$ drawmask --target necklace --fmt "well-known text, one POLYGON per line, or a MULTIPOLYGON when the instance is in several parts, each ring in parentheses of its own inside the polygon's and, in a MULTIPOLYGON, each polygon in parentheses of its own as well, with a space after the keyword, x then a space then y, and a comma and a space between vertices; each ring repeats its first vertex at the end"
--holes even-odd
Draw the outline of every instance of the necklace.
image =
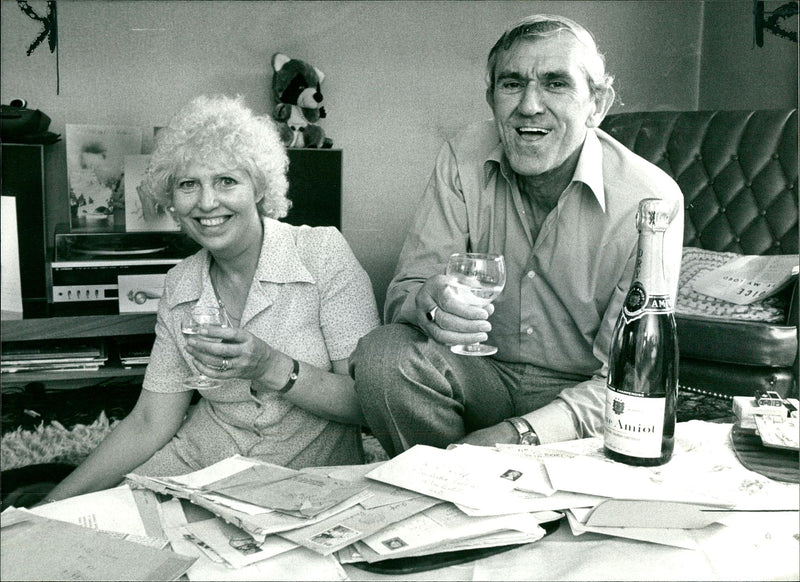
POLYGON ((209 276, 216 301, 225 318, 229 323, 231 327, 240 327, 241 318, 234 317, 225 305, 219 294, 217 287, 218 285, 217 278, 212 269, 209 269, 209 276))
POLYGON ((230 327, 240 327, 240 319, 233 316, 230 313, 226 308, 224 303, 217 294, 216 289, 215 290, 215 296, 219 307, 225 319, 228 323, 230 327))

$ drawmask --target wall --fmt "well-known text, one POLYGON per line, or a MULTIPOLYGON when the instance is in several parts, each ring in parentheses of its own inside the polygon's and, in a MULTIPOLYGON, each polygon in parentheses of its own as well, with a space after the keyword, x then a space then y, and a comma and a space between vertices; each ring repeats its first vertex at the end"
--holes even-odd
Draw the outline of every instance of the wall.
MULTIPOLYGON (((706 4, 700 82, 700 109, 737 109, 797 107, 798 91, 798 44, 764 31, 764 42, 762 48, 754 45, 752 3, 739 0, 717 1, 706 4)), ((765 10, 770 11, 786 3, 786 0, 765 0, 765 10)), ((798 31, 796 15, 791 22, 782 22, 783 29, 798 31)))
MULTIPOLYGON (((63 1, 58 3, 60 92, 56 95, 56 59, 43 44, 29 57, 24 54, 41 27, 24 15, 12 0, 0 0, 0 101, 22 96, 52 118, 51 130, 63 135, 65 123, 138 125, 147 128, 164 124, 180 105, 200 93, 242 94, 257 112, 271 110, 269 58, 276 50, 309 61, 328 74, 323 86, 328 114, 322 126, 344 152, 343 232, 372 279, 380 305, 411 216, 442 142, 467 122, 491 116, 484 99, 483 71, 487 52, 506 25, 533 12, 559 13, 575 18, 593 31, 614 75, 620 100, 613 110, 697 109, 701 101, 701 39, 707 52, 712 41, 702 33, 705 3, 696 1, 512 2, 245 2, 63 1)), ((46 149, 48 232, 68 218, 65 149, 63 141, 46 149)), ((724 104, 735 109, 738 88, 733 88, 724 104)), ((730 25, 724 10, 706 10, 730 25)), ((29 2, 40 14, 45 12, 44 0, 29 2)), ((746 15, 741 15, 739 26, 747 25, 746 15)))

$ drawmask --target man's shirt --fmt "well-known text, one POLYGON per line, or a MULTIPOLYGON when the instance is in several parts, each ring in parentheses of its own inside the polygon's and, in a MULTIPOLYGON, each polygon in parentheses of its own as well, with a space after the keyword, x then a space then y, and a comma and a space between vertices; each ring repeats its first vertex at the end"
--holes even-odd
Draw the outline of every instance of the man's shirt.
POLYGON ((515 175, 508 164, 493 121, 473 125, 444 145, 402 250, 396 271, 388 290, 385 309, 385 321, 414 323, 415 294, 429 276, 444 273, 449 254, 466 251, 500 253, 506 257, 507 283, 495 305, 489 342, 499 348, 496 359, 533 365, 559 372, 584 375, 592 381, 564 391, 555 402, 528 416, 543 442, 594 435, 602 432, 603 402, 611 335, 632 278, 638 237, 635 218, 640 199, 661 197, 674 203, 674 216, 664 238, 665 276, 675 304, 683 237, 683 197, 677 184, 664 172, 626 148, 600 129, 589 129, 572 181, 541 226, 538 236, 534 242, 515 175), (575 428, 569 435, 560 425, 566 423, 575 428))

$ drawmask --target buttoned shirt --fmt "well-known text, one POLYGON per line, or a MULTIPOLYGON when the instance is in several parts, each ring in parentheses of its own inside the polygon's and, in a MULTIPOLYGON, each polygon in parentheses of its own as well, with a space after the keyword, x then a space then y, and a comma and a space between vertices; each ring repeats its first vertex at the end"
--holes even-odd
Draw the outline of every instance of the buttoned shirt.
POLYGON ((473 125, 443 146, 398 260, 397 270, 388 290, 385 308, 385 321, 414 323, 415 295, 427 278, 444 272, 449 255, 458 252, 484 252, 504 254, 508 278, 502 294, 495 300, 488 343, 500 348, 494 358, 507 362, 529 364, 557 372, 584 375, 588 381, 563 391, 553 403, 527 415, 543 443, 601 434, 605 388, 611 335, 633 275, 638 235, 635 217, 641 198, 667 199, 674 207, 674 215, 663 240, 665 275, 674 302, 680 266, 683 231, 683 198, 679 187, 665 172, 638 156, 600 129, 589 129, 571 181, 533 239, 515 175, 506 158, 494 122, 488 121, 473 125))
MULTIPOLYGON (((255 274, 244 306, 240 327, 261 339, 274 349, 324 370, 332 370, 332 360, 347 359, 362 336, 380 323, 370 280, 339 231, 329 227, 298 227, 265 218, 263 244, 255 274)), ((319 417, 298 407, 276 392, 260 390, 257 402, 250 396, 250 380, 224 380, 222 388, 200 390, 202 398, 180 430, 175 445, 185 461, 198 469, 233 454, 252 456, 280 465, 336 464, 330 460, 343 458, 359 463, 358 427, 342 425, 319 417), (346 454, 339 450, 345 442, 355 449, 346 454), (310 457, 304 452, 311 444, 315 453, 310 457)), ((211 255, 204 248, 169 271, 166 278, 165 293, 159 302, 155 341, 142 388, 156 392, 174 392, 187 390, 181 383, 192 372, 193 360, 188 354, 180 323, 182 314, 196 305, 217 305, 217 300, 209 276, 211 255)))

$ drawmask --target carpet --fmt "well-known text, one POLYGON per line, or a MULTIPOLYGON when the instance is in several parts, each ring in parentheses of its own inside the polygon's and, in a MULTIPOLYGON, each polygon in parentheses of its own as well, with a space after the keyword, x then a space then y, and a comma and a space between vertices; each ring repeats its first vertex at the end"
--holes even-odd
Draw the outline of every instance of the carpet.
POLYGON ((110 421, 103 410, 95 421, 89 424, 76 424, 69 429, 56 420, 47 424, 43 422, 31 429, 18 428, 3 435, 0 444, 0 470, 4 472, 8 470, 33 464, 56 463, 74 465, 80 464, 107 435, 119 420, 110 421))
MULTIPOLYGON (((88 425, 80 424, 67 428, 57 421, 53 421, 47 425, 43 423, 31 430, 19 428, 3 435, 0 444, 0 470, 4 471, 35 464, 54 463, 76 465, 83 461, 117 424, 119 419, 109 420, 104 411, 95 421, 88 425)), ((363 434, 363 440, 366 464, 389 459, 375 437, 369 434, 363 434)))

